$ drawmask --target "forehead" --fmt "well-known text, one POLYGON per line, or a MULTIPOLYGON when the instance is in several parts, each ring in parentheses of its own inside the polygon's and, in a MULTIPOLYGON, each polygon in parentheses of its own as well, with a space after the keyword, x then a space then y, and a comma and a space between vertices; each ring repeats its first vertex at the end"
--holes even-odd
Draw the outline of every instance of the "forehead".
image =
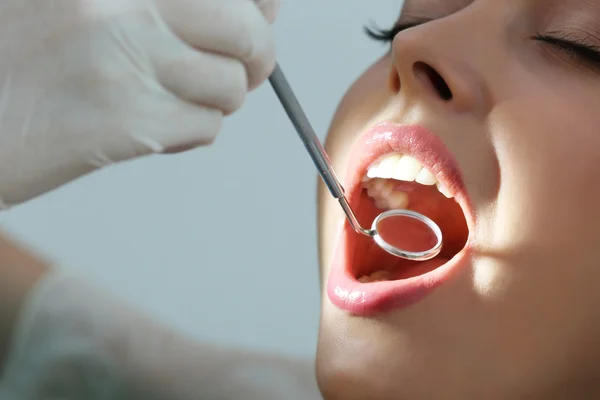
POLYGON ((405 0, 402 7, 402 14, 417 17, 427 14, 427 17, 431 18, 433 13, 438 17, 449 15, 459 11, 474 3, 494 3, 507 7, 521 6, 528 9, 535 8, 543 11, 551 9, 557 12, 571 12, 575 11, 600 13, 600 0, 405 0))

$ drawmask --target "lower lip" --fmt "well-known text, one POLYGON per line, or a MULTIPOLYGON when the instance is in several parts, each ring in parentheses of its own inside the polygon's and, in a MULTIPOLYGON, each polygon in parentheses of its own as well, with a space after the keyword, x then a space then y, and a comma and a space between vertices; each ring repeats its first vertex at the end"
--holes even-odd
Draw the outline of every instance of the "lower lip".
MULTIPOLYGON (((470 252, 468 245, 449 261, 421 275, 399 280, 362 283, 357 280, 352 271, 353 259, 353 249, 359 237, 346 221, 341 229, 335 250, 327 286, 328 297, 335 306, 352 314, 362 316, 377 314, 396 309, 402 309, 422 299, 438 287, 451 279, 453 275, 467 259, 470 252)), ((414 150, 414 144, 422 148, 428 149, 427 154, 431 157, 432 149, 440 155, 440 160, 428 160, 439 165, 450 162, 453 166, 445 169, 455 175, 454 186, 460 189, 456 194, 457 200, 465 207, 467 202, 463 199, 462 181, 460 180, 456 164, 441 142, 430 133, 419 127, 411 127, 388 124, 382 124, 367 132, 364 146, 357 157, 350 157, 355 163, 348 169, 357 175, 348 177, 353 186, 348 188, 348 200, 353 204, 353 197, 360 196, 361 190, 360 181, 371 161, 391 151, 408 152, 407 146, 414 150)), ((441 262, 434 259, 423 263, 423 269, 428 269, 424 263, 441 262)), ((429 168, 429 163, 422 163, 429 168)))
MULTIPOLYGON (((353 247, 352 238, 356 233, 344 225, 337 245, 327 286, 328 297, 336 307, 358 316, 365 316, 382 313, 392 310, 404 308, 422 299, 438 287, 452 278, 453 273, 461 268, 458 267, 466 262, 469 252, 468 246, 447 262, 429 272, 415 277, 398 280, 367 283, 360 283, 348 268, 352 263, 351 252, 347 250, 353 247)), ((431 263, 437 261, 431 260, 423 263, 431 263)))

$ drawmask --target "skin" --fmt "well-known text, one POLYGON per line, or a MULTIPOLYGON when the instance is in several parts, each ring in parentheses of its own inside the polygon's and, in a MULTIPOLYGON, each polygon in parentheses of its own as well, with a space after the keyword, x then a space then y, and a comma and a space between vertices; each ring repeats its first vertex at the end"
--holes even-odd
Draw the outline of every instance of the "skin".
POLYGON ((333 306, 325 290, 342 216, 339 207, 321 184, 319 188, 319 239, 323 292, 323 302, 317 366, 320 387, 326 399, 555 399, 600 398, 600 250, 597 243, 600 232, 600 154, 600 113, 600 67, 552 44, 537 41, 531 36, 559 32, 558 36, 579 39, 600 48, 600 2, 578 0, 406 0, 400 22, 423 18, 434 20, 397 34, 389 52, 376 62, 351 87, 341 102, 330 129, 325 146, 340 177, 346 175, 349 155, 358 137, 374 124, 388 120, 423 125, 440 137, 459 163, 477 222, 471 232, 471 255, 448 282, 412 306, 367 318, 355 317, 333 306), (432 81, 416 63, 424 63, 438 72, 452 92, 452 100, 444 101, 432 81))
MULTIPOLYGON (((436 19, 398 34, 389 53, 376 62, 347 92, 334 118, 326 146, 338 173, 344 176, 350 152, 358 136, 375 123, 388 119, 422 124, 439 136, 457 159, 476 214, 476 225, 471 232, 472 255, 451 280, 415 305, 369 318, 355 318, 333 306, 324 293, 316 375, 325 399, 557 399, 600 398, 600 293, 598 289, 600 254, 596 241, 600 234, 600 187, 593 184, 600 180, 600 115, 597 110, 600 90, 600 68, 552 46, 530 39, 537 32, 557 31, 578 37, 600 46, 600 2, 582 0, 407 0, 402 17, 436 19), (425 63, 440 74, 454 95, 450 101, 442 100, 431 81, 415 64, 425 63)), ((0 237, 0 360, 19 308, 47 265, 0 237)), ((325 289, 341 216, 338 205, 319 187, 320 247, 323 289, 325 289)))
POLYGON ((3 363, 9 344, 11 334, 19 312, 23 306, 27 296, 40 278, 48 269, 48 264, 41 259, 21 247, 6 237, 0 236, 0 378, 2 374, 3 363))

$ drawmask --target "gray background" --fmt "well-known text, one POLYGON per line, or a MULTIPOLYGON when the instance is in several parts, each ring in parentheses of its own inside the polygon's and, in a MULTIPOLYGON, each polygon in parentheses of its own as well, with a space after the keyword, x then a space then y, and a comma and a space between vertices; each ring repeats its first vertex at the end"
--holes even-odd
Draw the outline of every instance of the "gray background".
MULTIPOLYGON (((269 86, 264 85, 249 96, 243 109, 228 119, 221 134, 213 146, 174 156, 156 156, 111 167, 81 179, 54 192, 0 215, 1 227, 41 252, 67 264, 89 278, 107 287, 177 329, 200 339, 311 358, 315 354, 320 301, 316 240, 315 173, 311 162, 269 86)), ((280 16, 275 25, 279 60, 316 130, 323 139, 338 102, 349 85, 363 70, 385 51, 383 47, 368 40, 361 30, 371 19, 386 28, 395 21, 402 4, 401 0, 358 1, 283 0, 280 16)))

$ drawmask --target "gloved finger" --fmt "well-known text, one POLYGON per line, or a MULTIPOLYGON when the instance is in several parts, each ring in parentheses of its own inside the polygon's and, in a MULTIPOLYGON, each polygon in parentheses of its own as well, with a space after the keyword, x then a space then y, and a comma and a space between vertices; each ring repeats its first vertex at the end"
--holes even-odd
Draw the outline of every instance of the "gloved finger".
POLYGON ((274 22, 278 14, 280 6, 280 0, 254 0, 254 1, 270 24, 274 22))
POLYGON ((187 102, 177 97, 173 94, 163 89, 162 91, 156 90, 149 96, 132 107, 126 124, 126 128, 130 138, 140 148, 134 149, 137 154, 170 153, 188 150, 199 146, 211 144, 221 130, 223 114, 219 109, 200 106, 196 104, 187 102))
POLYGON ((160 12, 165 21, 178 36, 192 47, 202 50, 230 56, 239 59, 246 65, 249 89, 256 87, 266 79, 273 69, 275 64, 274 44, 270 27, 267 20, 253 1, 245 0, 157 0, 160 12))
POLYGON ((155 46, 152 56, 156 75, 162 86, 184 100, 211 108, 217 108, 227 115, 232 113, 241 107, 246 96, 248 84, 246 72, 243 64, 235 59, 212 53, 196 51, 177 39, 164 44, 155 46))

